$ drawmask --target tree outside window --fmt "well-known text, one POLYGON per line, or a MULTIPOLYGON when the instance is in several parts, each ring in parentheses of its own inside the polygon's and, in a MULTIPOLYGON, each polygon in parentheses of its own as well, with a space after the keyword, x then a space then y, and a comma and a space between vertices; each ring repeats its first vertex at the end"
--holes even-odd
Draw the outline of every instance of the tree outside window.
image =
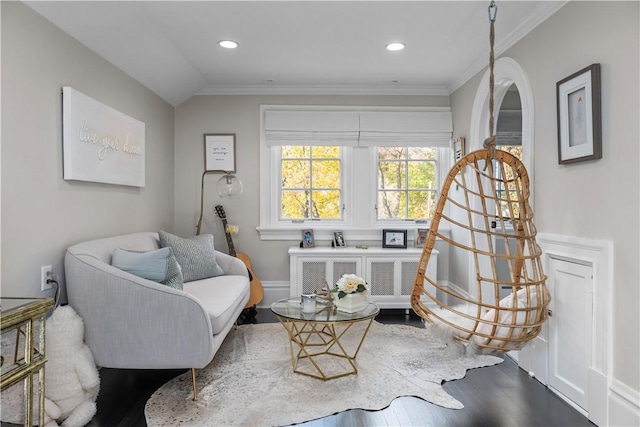
POLYGON ((437 192, 436 167, 436 149, 428 147, 379 147, 377 164, 378 170, 377 183, 377 220, 416 220, 432 218, 435 210, 437 192))
MULTIPOLYGON (((519 218, 520 206, 517 196, 519 192, 515 185, 516 180, 513 172, 510 168, 503 171, 498 169, 494 172, 499 179, 504 173, 508 181, 506 188, 502 181, 498 180, 496 184, 496 195, 500 201, 496 205, 496 209, 499 209, 495 216, 509 217, 513 214, 513 219, 519 218)), ((496 148, 507 152, 522 160, 522 145, 497 145, 496 148)))
POLYGON ((342 170, 341 159, 341 147, 333 146, 281 146, 281 219, 289 220, 306 219, 341 219, 342 212, 341 208, 342 204, 341 177, 342 170))

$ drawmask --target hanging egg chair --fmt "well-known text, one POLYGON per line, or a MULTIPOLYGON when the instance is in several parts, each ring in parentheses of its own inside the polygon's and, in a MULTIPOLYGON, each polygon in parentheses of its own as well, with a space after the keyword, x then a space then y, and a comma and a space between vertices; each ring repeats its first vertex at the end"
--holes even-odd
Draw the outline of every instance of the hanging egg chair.
POLYGON ((493 118, 493 84, 495 3, 491 2, 489 13, 491 25, 489 128, 490 137, 485 140, 484 148, 465 155, 452 168, 445 180, 419 263, 411 299, 412 309, 426 321, 442 329, 443 335, 467 345, 478 353, 499 353, 520 349, 539 334, 547 318, 550 299, 541 260, 541 250, 536 241, 536 230, 529 201, 530 195, 529 177, 523 163, 512 154, 496 149, 493 118), (469 293, 457 292, 438 283, 435 277, 429 277, 427 267, 437 239, 440 251, 447 250, 458 259, 468 259, 475 278, 469 284, 469 293))

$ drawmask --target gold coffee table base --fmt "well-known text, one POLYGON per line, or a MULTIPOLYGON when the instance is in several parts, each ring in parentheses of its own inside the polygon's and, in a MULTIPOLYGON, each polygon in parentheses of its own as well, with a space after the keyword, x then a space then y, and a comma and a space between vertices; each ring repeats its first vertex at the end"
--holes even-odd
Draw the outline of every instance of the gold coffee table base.
POLYGON ((325 381, 359 373, 358 372, 355 360, 374 319, 374 315, 352 320, 326 321, 306 320, 280 316, 276 312, 276 316, 289 335, 289 340, 293 372, 325 381), (366 322, 366 327, 362 331, 360 327, 352 328, 360 322, 366 322), (351 336, 350 345, 345 345, 344 341, 347 336, 351 336))

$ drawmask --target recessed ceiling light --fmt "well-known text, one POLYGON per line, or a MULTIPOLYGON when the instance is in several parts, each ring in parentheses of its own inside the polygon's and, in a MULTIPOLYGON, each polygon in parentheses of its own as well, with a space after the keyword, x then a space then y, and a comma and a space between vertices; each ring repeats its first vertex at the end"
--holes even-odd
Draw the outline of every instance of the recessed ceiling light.
POLYGON ((222 40, 217 43, 221 46, 221 47, 229 49, 233 49, 238 47, 238 43, 234 41, 230 40, 222 40))
POLYGON ((405 48, 405 46, 403 43, 397 42, 393 42, 395 43, 391 43, 386 46, 387 50, 392 51, 397 51, 401 50, 405 48))

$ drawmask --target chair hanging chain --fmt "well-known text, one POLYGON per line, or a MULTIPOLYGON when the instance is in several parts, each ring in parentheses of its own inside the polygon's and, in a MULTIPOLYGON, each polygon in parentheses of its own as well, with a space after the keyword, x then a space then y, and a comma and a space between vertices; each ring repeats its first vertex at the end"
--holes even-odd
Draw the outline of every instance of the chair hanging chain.
POLYGON ((494 130, 494 53, 495 31, 494 25, 497 14, 497 6, 493 0, 488 8, 488 12, 490 23, 490 45, 489 68, 490 73, 489 78, 489 137, 484 140, 483 147, 489 149, 491 158, 495 157, 496 138, 494 130))

